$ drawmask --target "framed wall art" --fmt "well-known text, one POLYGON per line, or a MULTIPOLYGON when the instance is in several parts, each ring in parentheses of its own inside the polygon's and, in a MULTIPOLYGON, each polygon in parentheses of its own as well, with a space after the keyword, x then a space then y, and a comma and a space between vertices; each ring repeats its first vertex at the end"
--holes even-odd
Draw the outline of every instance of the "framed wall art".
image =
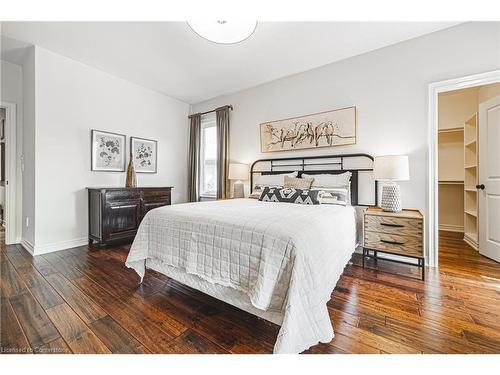
POLYGON ((130 142, 131 151, 133 160, 136 173, 157 173, 157 141, 135 137, 131 137, 130 142))
POLYGON ((356 106, 302 116, 280 120, 267 122, 260 124, 261 149, 262 153, 271 152, 297 150, 348 145, 356 143, 356 106))
POLYGON ((125 171, 126 151, 126 136, 121 134, 107 132, 92 129, 91 132, 91 171, 98 171, 121 172, 125 171))

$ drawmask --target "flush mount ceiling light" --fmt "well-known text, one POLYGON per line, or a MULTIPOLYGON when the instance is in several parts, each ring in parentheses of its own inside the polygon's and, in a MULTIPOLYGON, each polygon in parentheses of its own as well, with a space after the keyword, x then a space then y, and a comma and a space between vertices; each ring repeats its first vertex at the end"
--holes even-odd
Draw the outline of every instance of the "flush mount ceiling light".
POLYGON ((198 20, 187 22, 191 29, 200 36, 210 41, 221 44, 232 44, 241 42, 250 37, 256 29, 257 23, 256 21, 247 21, 237 20, 233 21, 223 20, 213 21, 198 20))

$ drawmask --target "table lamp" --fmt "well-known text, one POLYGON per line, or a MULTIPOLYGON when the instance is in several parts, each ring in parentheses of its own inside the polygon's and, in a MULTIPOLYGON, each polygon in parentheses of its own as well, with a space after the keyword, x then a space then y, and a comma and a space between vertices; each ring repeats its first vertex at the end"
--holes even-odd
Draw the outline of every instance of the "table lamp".
POLYGON ((228 179, 232 180, 236 180, 233 185, 233 198, 244 198, 244 185, 242 181, 248 179, 249 171, 249 167, 247 164, 231 163, 229 166, 229 172, 228 179))
POLYGON ((408 156, 404 155, 375 156, 373 169, 374 175, 374 179, 385 182, 382 188, 382 198, 380 207, 385 211, 392 212, 400 212, 402 208, 400 189, 399 185, 395 181, 409 180, 409 169, 408 156))

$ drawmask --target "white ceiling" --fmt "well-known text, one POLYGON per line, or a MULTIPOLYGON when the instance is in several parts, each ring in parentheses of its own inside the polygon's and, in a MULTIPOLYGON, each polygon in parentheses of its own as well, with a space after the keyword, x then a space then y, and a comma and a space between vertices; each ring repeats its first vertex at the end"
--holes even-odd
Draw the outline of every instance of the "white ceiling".
MULTIPOLYGON (((2 35, 24 42, 40 46, 141 85, 161 92, 189 103, 195 103, 251 87, 283 77, 311 69, 353 56, 452 26, 457 23, 444 22, 260 22, 251 38, 234 45, 219 45, 205 40, 196 35, 185 22, 2 22, 1 29, 2 35)), ((8 38, 3 38, 2 51, 4 58, 19 59, 21 54, 13 41, 5 43, 8 38)))

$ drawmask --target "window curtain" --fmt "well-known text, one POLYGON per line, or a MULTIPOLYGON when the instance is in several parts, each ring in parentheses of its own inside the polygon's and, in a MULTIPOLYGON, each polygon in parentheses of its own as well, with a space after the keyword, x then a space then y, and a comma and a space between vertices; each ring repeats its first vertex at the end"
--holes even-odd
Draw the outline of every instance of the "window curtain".
POLYGON ((228 182, 229 158, 229 129, 230 125, 229 116, 230 107, 226 106, 225 107, 217 108, 216 111, 217 144, 217 199, 224 199, 229 197, 229 192, 230 190, 228 182))
POLYGON ((200 163, 200 149, 201 127, 201 115, 195 115, 190 118, 190 127, 189 150, 188 164, 189 166, 188 194, 188 198, 190 202, 197 202, 199 199, 199 185, 200 163))

